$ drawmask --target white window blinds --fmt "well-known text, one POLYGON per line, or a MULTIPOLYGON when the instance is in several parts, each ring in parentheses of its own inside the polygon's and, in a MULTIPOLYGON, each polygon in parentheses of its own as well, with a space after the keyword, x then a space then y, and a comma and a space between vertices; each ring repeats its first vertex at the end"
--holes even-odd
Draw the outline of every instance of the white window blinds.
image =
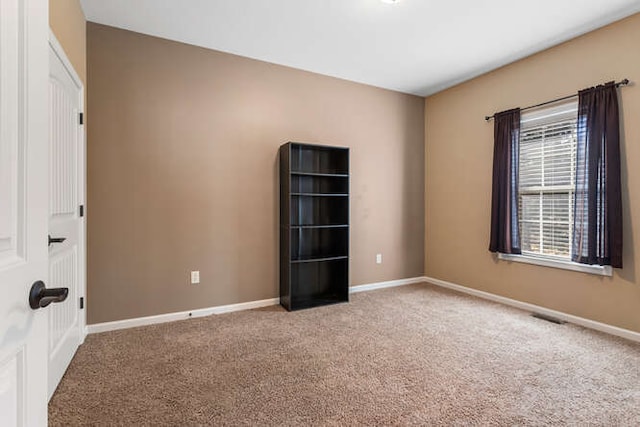
POLYGON ((570 258, 573 221, 573 195, 575 184, 576 140, 576 127, 577 105, 574 103, 523 115, 520 138, 519 191, 518 198, 522 253, 566 259, 570 258))

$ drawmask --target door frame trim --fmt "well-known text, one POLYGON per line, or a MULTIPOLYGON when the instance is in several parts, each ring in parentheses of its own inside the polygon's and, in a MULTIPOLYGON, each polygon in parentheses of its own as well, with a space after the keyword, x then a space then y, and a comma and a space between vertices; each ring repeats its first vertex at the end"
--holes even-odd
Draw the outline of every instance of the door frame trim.
MULTIPOLYGON (((49 45, 51 49, 57 56, 66 70, 79 91, 79 110, 83 113, 84 119, 79 138, 79 149, 80 153, 78 161, 78 204, 84 206, 84 215, 80 219, 80 225, 78 247, 78 278, 79 282, 78 291, 78 298, 84 298, 84 308, 79 310, 79 322, 78 326, 79 330, 80 344, 84 343, 87 334, 86 325, 87 297, 86 299, 86 267, 87 263, 86 250, 87 246, 86 237, 86 219, 87 215, 86 196, 86 183, 87 179, 86 174, 87 157, 86 152, 86 118, 84 101, 85 93, 85 89, 84 84, 68 58, 62 46, 51 29, 49 29, 49 45)), ((75 304, 79 304, 78 300, 75 304)))

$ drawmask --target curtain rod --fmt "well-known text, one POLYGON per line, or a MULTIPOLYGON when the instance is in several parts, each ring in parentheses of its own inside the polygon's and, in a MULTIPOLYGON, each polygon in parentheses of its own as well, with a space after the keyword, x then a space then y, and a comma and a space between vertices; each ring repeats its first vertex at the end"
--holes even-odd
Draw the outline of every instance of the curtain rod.
MULTIPOLYGON (((578 93, 574 94, 555 99, 534 105, 528 106, 521 109, 523 111, 539 107, 557 102, 569 99, 578 96, 578 93)), ((625 86, 631 82, 626 78, 614 84, 616 87, 625 86)), ((487 122, 494 118, 495 114, 490 116, 485 116, 485 119, 487 122)))

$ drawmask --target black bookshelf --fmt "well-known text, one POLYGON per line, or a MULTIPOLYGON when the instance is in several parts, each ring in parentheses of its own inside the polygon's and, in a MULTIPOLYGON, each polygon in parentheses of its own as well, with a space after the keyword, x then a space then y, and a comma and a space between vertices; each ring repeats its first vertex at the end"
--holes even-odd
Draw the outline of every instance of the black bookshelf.
POLYGON ((290 142, 280 146, 280 302, 288 311, 348 301, 349 218, 349 149, 345 148, 290 142))

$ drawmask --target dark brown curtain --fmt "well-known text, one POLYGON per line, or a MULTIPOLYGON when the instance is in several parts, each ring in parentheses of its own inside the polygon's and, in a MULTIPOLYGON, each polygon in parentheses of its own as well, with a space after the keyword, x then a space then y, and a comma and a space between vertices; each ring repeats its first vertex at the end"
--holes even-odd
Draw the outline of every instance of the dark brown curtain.
POLYGON ((617 268, 622 268, 622 215, 619 136, 619 112, 616 86, 613 82, 579 91, 576 178, 576 188, 574 203, 573 261, 586 264, 610 265, 617 268))
POLYGON ((494 145, 493 168, 492 199, 490 251, 511 254, 521 254, 517 204, 518 184, 520 124, 520 109, 514 109, 494 114, 494 145))

